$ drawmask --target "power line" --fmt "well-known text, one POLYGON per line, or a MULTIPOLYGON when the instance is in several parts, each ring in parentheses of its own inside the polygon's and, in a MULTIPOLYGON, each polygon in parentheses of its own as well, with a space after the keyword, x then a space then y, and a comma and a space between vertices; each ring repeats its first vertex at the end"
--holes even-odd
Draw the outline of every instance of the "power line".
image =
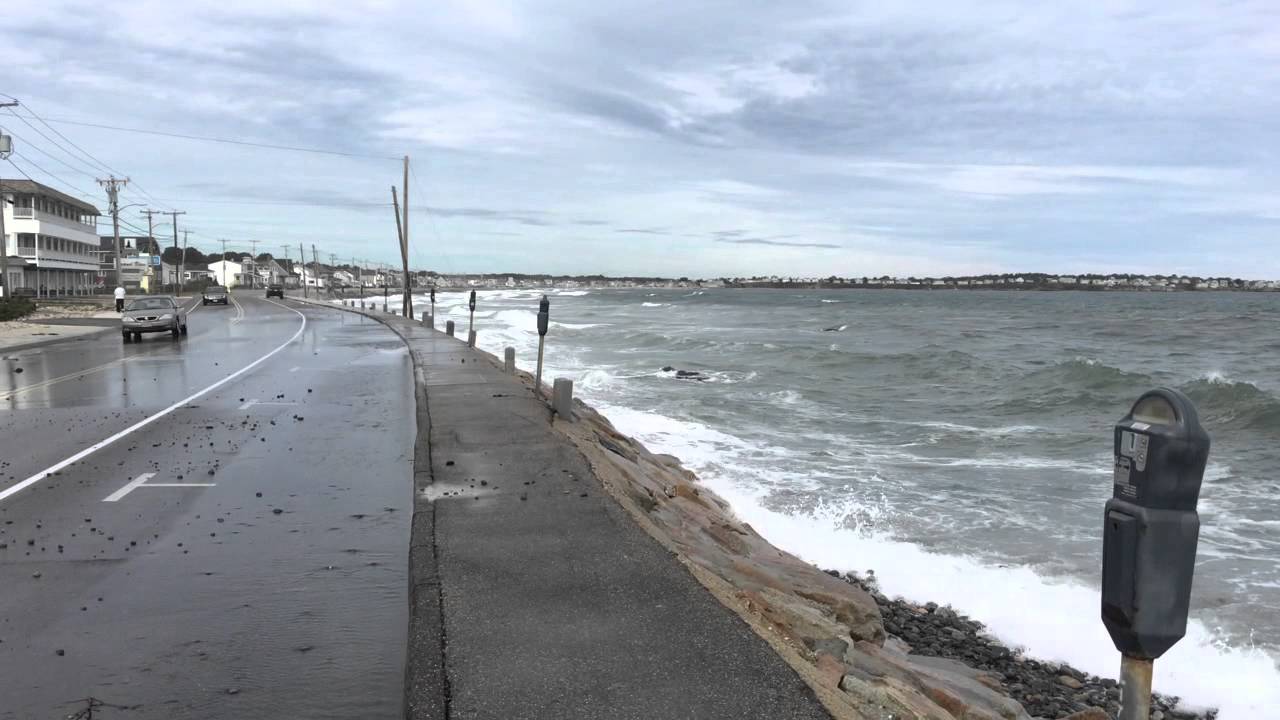
MULTIPOLYGON (((69 183, 60 177, 48 171, 28 158, 15 151, 11 154, 30 164, 40 172, 49 177, 57 181, 66 187, 71 189, 77 193, 83 198, 93 198, 93 194, 87 192, 69 183)), ((19 169, 21 173, 34 183, 35 181, 24 171, 15 164, 9 159, 10 164, 19 169)))
MULTIPOLYGON (((55 134, 60 137, 110 174, 117 175, 121 174, 110 167, 87 151, 82 148, 69 138, 51 125, 28 105, 22 105, 23 109, 30 115, 55 134)), ((134 186, 141 194, 158 204, 163 204, 155 198, 147 191, 135 182, 134 186)), ((65 153, 67 151, 59 146, 65 153)), ((19 119, 23 119, 19 115, 19 119)))
POLYGON ((362 209, 384 208, 391 207, 391 203, 363 202, 328 203, 315 201, 295 200, 248 200, 226 199, 179 199, 172 202, 187 204, 217 204, 240 205, 280 205, 317 207, 337 209, 357 208, 362 209))
POLYGON ((357 158, 401 161, 401 157, 317 149, 234 139, 194 135, 164 131, 125 127, 55 118, 49 118, 48 122, 117 131, 152 135, 197 141, 210 142, 289 151, 357 158))
POLYGON ((74 172, 78 172, 92 177, 96 177, 97 169, 86 163, 46 135, 38 128, 33 125, 23 117, 14 112, 13 108, 7 108, 8 112, 16 118, 21 121, 43 138, 57 147, 73 159, 83 164, 83 166, 89 168, 88 172, 73 167, 69 164, 46 151, 38 147, 23 140, 24 144, 35 148, 45 155, 58 162, 74 172))

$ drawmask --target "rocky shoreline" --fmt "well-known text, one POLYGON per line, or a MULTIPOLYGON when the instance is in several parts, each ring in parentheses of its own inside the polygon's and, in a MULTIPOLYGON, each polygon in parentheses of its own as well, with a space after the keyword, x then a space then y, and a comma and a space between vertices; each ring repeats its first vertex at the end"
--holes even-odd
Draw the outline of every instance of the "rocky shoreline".
MULTIPOLYGON (((828 575, 840 578, 868 592, 876 602, 889 635, 900 639, 912 648, 912 653, 955 660, 975 669, 991 673, 1000 679, 1011 697, 1019 702, 1032 716, 1050 719, 1064 718, 1091 708, 1104 709, 1105 713, 1096 715, 1099 720, 1116 716, 1119 710, 1120 690, 1115 680, 1090 675, 1064 664, 1054 664, 1026 657, 991 637, 980 623, 933 602, 919 605, 900 599, 891 599, 880 592, 873 573, 863 575, 827 570, 828 575)), ((1217 712, 1196 713, 1178 708, 1179 698, 1157 695, 1152 702, 1152 720, 1213 720, 1217 712)))
MULTIPOLYGON (((775 547, 735 516, 727 502, 708 489, 673 456, 652 453, 639 442, 623 434, 591 407, 575 400, 575 422, 555 418, 553 426, 571 440, 588 461, 601 484, 648 533, 676 555, 708 590, 770 643, 811 687, 836 720, 1060 720, 1108 720, 1118 711, 1119 689, 1115 680, 1094 677, 1070 667, 1029 658, 989 637, 981 624, 933 602, 922 605, 887 597, 878 590, 870 573, 863 577, 822 570, 775 547)), ((1154 700, 1152 720, 1211 720, 1215 714, 1183 711, 1175 698, 1163 697, 1154 700)))

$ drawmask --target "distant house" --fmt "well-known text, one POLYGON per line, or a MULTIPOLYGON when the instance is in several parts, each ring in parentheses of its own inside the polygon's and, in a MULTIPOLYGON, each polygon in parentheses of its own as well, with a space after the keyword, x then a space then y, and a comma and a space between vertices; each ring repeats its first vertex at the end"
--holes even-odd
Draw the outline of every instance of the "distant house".
POLYGON ((231 288, 245 284, 245 268, 241 263, 225 260, 208 264, 208 269, 219 286, 231 288))

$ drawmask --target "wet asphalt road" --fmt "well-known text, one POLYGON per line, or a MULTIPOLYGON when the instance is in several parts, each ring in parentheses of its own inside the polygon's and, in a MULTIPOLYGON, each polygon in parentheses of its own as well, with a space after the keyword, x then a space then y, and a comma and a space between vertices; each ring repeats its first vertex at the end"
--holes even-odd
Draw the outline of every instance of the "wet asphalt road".
POLYGON ((62 718, 84 709, 90 697, 104 702, 93 718, 387 718, 401 716, 406 615, 406 569, 412 494, 413 399, 410 362, 401 341, 378 322, 347 313, 266 301, 256 293, 241 292, 236 305, 197 307, 188 318, 190 334, 180 341, 156 334, 126 345, 113 333, 0 355, 0 718, 62 718), (14 492, 8 492, 48 468, 176 404, 171 413, 14 492), (259 365, 202 396, 182 401, 279 348, 259 365))

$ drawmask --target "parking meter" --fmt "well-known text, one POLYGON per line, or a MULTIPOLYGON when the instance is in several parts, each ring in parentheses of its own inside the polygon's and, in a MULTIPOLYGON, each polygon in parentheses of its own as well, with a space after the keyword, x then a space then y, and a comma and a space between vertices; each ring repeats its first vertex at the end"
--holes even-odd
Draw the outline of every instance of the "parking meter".
POLYGON ((537 362, 535 378, 535 392, 541 394, 542 390, 541 379, 543 364, 545 337, 548 331, 549 319, 549 300, 546 295, 543 295, 540 301, 537 317, 537 327, 539 336, 539 340, 537 362))
POLYGON ((1199 529, 1197 503, 1211 442, 1191 401, 1178 390, 1159 388, 1143 394, 1114 428, 1114 465, 1113 496, 1105 505, 1101 615, 1117 649, 1127 657, 1149 660, 1158 658, 1185 635, 1199 529))
POLYGON ((474 313, 476 305, 476 291, 472 290, 470 293, 469 304, 469 308, 472 313, 474 313))

